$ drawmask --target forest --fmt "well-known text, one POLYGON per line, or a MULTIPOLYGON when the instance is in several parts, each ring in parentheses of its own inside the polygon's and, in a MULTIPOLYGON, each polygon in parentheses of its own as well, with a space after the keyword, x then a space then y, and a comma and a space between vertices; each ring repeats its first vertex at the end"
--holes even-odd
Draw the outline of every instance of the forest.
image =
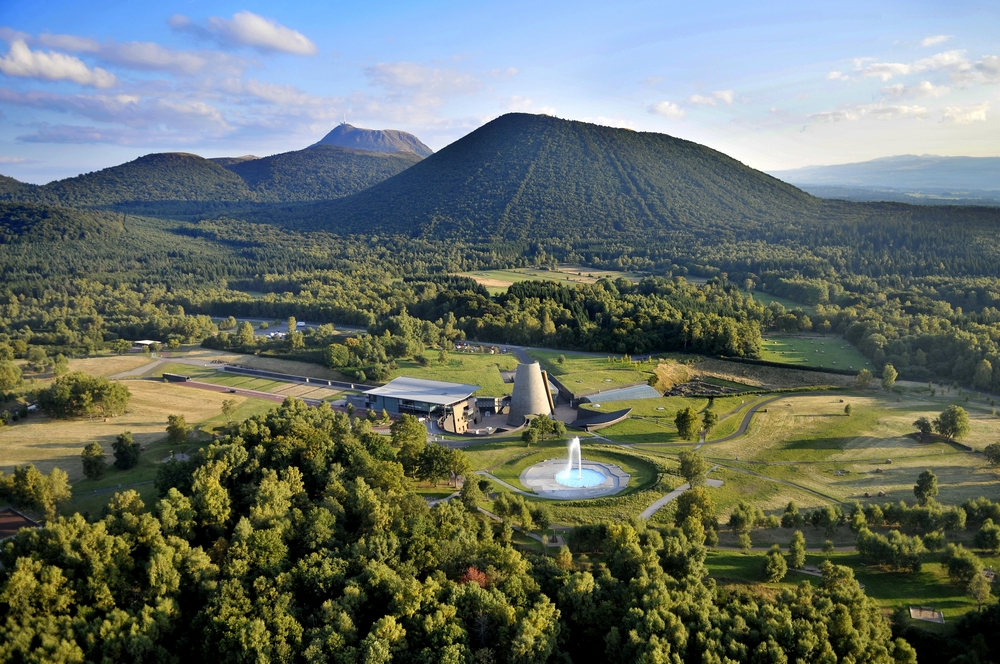
POLYGON ((405 433, 398 429, 390 442, 325 407, 310 408, 290 397, 281 408, 248 420, 186 462, 170 461, 160 472, 157 503, 146 507, 133 490, 117 493, 103 518, 60 517, 39 530, 24 530, 0 550, 4 573, 0 582, 0 658, 4 661, 183 661, 436 662, 657 661, 786 661, 790 653, 802 661, 915 662, 915 653, 861 589, 849 569, 826 563, 821 577, 784 592, 774 601, 753 591, 718 585, 706 578, 704 545, 675 528, 655 529, 628 523, 608 524, 591 533, 590 540, 605 562, 581 565, 568 556, 540 557, 512 547, 512 521, 492 523, 470 513, 461 499, 430 508, 404 481, 405 433))

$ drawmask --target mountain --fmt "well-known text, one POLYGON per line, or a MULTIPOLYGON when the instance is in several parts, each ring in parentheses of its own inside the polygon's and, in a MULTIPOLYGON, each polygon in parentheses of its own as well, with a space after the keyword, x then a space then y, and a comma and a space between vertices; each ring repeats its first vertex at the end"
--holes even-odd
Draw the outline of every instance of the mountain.
POLYGON ((252 155, 243 155, 245 156, 233 157, 223 157, 209 158, 210 161, 224 167, 227 167, 249 161, 259 159, 259 157, 252 155))
POLYGON ((942 193, 948 191, 956 192, 971 191, 1000 191, 1000 157, 948 157, 929 155, 901 155, 863 162, 826 166, 811 166, 797 169, 771 172, 773 176, 796 185, 816 185, 846 187, 878 188, 901 191, 942 193))
POLYGON ((39 186, 19 182, 12 178, 0 175, 0 201, 92 208, 125 206, 130 212, 153 214, 190 215, 262 203, 313 201, 341 198, 365 189, 403 171, 423 158, 412 152, 382 153, 319 144, 302 150, 260 158, 252 156, 205 159, 197 155, 184 153, 166 153, 150 154, 120 165, 39 186))
POLYGON ((509 114, 496 119, 387 181, 347 198, 288 211, 285 219, 294 224, 343 232, 376 230, 437 237, 453 236, 521 239, 557 237, 597 238, 615 235, 658 236, 677 228, 745 229, 778 218, 795 223, 814 213, 822 203, 798 189, 702 145, 661 134, 637 132, 538 115, 509 114))
POLYGON ((190 201, 223 202, 244 201, 250 199, 250 192, 244 181, 237 175, 217 164, 196 155, 184 153, 158 153, 143 156, 131 162, 24 190, 7 199, 39 203, 81 207, 100 207, 132 202, 190 201))
POLYGON ((314 145, 329 145, 383 153, 410 152, 423 157, 428 157, 434 152, 419 140, 416 136, 399 130, 375 130, 360 128, 344 123, 332 130, 322 139, 314 145))
POLYGON ((225 165, 227 169, 240 176, 249 188, 255 200, 263 202, 284 202, 326 200, 344 197, 356 193, 381 182, 405 170, 423 159, 413 152, 377 152, 317 144, 306 149, 260 158, 248 158, 225 165))

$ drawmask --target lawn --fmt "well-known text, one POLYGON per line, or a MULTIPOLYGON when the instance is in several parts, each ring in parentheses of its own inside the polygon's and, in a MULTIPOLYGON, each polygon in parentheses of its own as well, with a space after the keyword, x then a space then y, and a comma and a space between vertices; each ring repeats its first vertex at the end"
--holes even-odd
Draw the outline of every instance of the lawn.
MULTIPOLYGON (((758 411, 745 435, 724 443, 706 445, 701 451, 709 460, 806 487, 843 501, 865 500, 865 491, 879 501, 913 500, 912 488, 917 475, 926 468, 932 469, 939 477, 941 503, 952 504, 983 495, 994 500, 1000 499, 1000 471, 988 466, 982 456, 940 439, 929 443, 919 442, 913 435, 912 422, 921 416, 934 417, 949 403, 948 399, 872 394, 833 394, 791 395, 768 405, 767 412, 758 411), (849 417, 843 411, 848 402, 853 408, 849 417), (880 491, 887 493, 883 499, 874 497, 880 491)), ((972 430, 964 441, 977 450, 1000 437, 1000 420, 984 409, 974 409, 970 411, 972 430)))
POLYGON ((542 280, 553 281, 566 285, 586 284, 593 283, 602 278, 615 279, 621 277, 634 281, 641 279, 642 275, 638 273, 624 272, 589 268, 581 266, 562 264, 555 269, 541 268, 517 268, 505 270, 482 270, 459 274, 459 276, 467 276, 484 286, 493 294, 506 292, 507 288, 514 283, 532 280, 542 280))
POLYGON ((400 376, 409 376, 423 379, 477 385, 481 388, 475 393, 480 396, 501 396, 511 393, 512 385, 503 382, 500 372, 513 370, 518 362, 513 354, 466 353, 455 351, 449 353, 445 364, 439 364, 438 359, 439 350, 427 349, 425 354, 430 360, 429 366, 424 367, 411 360, 400 360, 398 370, 392 374, 393 378, 400 376))
POLYGON ((841 338, 808 333, 794 334, 768 333, 763 337, 761 359, 786 364, 838 369, 859 370, 863 368, 873 369, 871 363, 857 350, 845 340, 841 338))
MULTIPOLYGON (((678 411, 686 407, 692 407, 700 416, 709 407, 709 399, 673 396, 656 399, 602 403, 598 409, 595 404, 583 404, 582 409, 589 411, 604 411, 632 408, 632 412, 626 421, 601 430, 600 436, 625 444, 666 444, 686 446, 693 446, 695 442, 685 441, 678 438, 674 420, 678 411)), ((711 408, 720 416, 720 421, 707 437, 709 441, 726 436, 736 431, 745 412, 763 397, 716 397, 711 408)))
POLYGON ((527 353, 534 359, 551 375, 557 378, 570 390, 575 394, 581 396, 638 384, 647 384, 659 360, 644 362, 624 362, 609 356, 600 356, 587 354, 532 350, 527 353), (560 357, 564 358, 563 362, 558 361, 560 357))
MULTIPOLYGON (((83 477, 80 453, 89 442, 99 442, 110 455, 112 441, 123 431, 131 431, 136 441, 149 450, 143 457, 152 465, 154 457, 164 458, 170 452, 157 445, 164 437, 168 414, 183 414, 189 425, 213 426, 224 421, 221 415, 221 402, 230 397, 240 404, 236 417, 241 419, 275 406, 270 402, 222 393, 215 393, 151 381, 127 381, 127 385, 133 395, 127 412, 117 418, 54 420, 42 414, 31 415, 28 419, 0 429, 0 449, 4 450, 0 471, 11 472, 14 466, 32 463, 45 473, 57 466, 67 472, 74 486, 95 488, 83 477)), ((119 483, 113 471, 104 482, 119 483)), ((136 479, 129 475, 129 482, 152 478, 152 474, 136 479)))

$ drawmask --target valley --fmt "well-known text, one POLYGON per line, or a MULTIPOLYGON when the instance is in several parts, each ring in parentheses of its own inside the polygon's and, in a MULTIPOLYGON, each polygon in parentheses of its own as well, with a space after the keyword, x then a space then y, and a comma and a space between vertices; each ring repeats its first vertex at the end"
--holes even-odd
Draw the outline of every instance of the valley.
MULTIPOLYGON (((4 544, 0 585, 33 555, 55 569, 63 558, 36 543, 58 530, 66 547, 90 536, 146 557, 137 533, 170 549, 186 586, 157 592, 207 620, 175 647, 190 654, 233 633, 217 623, 240 592, 265 616, 277 605, 301 638, 287 652, 366 648, 398 627, 414 644, 432 641, 423 612, 458 615, 490 596, 495 633, 524 639, 528 616, 563 611, 547 624, 606 637, 582 607, 599 602, 602 622, 626 624, 624 608, 663 594, 749 620, 758 614, 731 598, 776 598, 810 607, 861 606, 874 633, 914 640, 922 657, 942 643, 956 649, 958 623, 978 613, 968 580, 1000 563, 989 538, 1000 517, 1000 416, 1000 213, 995 208, 918 206, 822 200, 700 144, 665 135, 510 112, 435 152, 411 134, 341 126, 309 148, 262 157, 214 157, 166 152, 40 186, 0 180, 0 472, 0 501, 45 524, 4 544), (559 466, 578 436, 583 460, 619 474, 616 492, 595 498, 541 496, 525 474, 548 460, 559 466), (788 543, 801 531, 807 564, 843 566, 809 574, 799 565, 775 578, 766 566, 793 556, 788 543), (528 419, 513 416, 524 365, 539 373, 528 419), (946 623, 930 625, 889 615, 909 605, 940 609, 946 623), (402 385, 427 390, 374 404, 368 391, 402 385)), ((109 582, 123 606, 146 606, 109 582)), ((501 652, 495 636, 482 636, 482 650, 501 652)), ((153 588, 136 576, 129 587, 153 588)))

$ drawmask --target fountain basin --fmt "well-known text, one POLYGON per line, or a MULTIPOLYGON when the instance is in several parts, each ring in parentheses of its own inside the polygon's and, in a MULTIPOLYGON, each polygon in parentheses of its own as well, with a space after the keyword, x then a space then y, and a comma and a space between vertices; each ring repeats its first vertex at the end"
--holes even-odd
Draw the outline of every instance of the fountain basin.
POLYGON ((630 476, 617 465, 583 459, 581 463, 574 463, 572 469, 567 469, 567 462, 565 458, 543 461, 527 468, 520 475, 520 483, 540 497, 559 500, 574 500, 603 497, 617 494, 627 487, 630 476), (582 475, 587 486, 571 486, 558 479, 560 475, 567 481, 573 481, 582 475))
POLYGON ((588 488, 598 486, 604 483, 607 478, 604 473, 592 468, 580 469, 564 470, 556 474, 555 478, 558 483, 568 487, 577 488, 588 488))

